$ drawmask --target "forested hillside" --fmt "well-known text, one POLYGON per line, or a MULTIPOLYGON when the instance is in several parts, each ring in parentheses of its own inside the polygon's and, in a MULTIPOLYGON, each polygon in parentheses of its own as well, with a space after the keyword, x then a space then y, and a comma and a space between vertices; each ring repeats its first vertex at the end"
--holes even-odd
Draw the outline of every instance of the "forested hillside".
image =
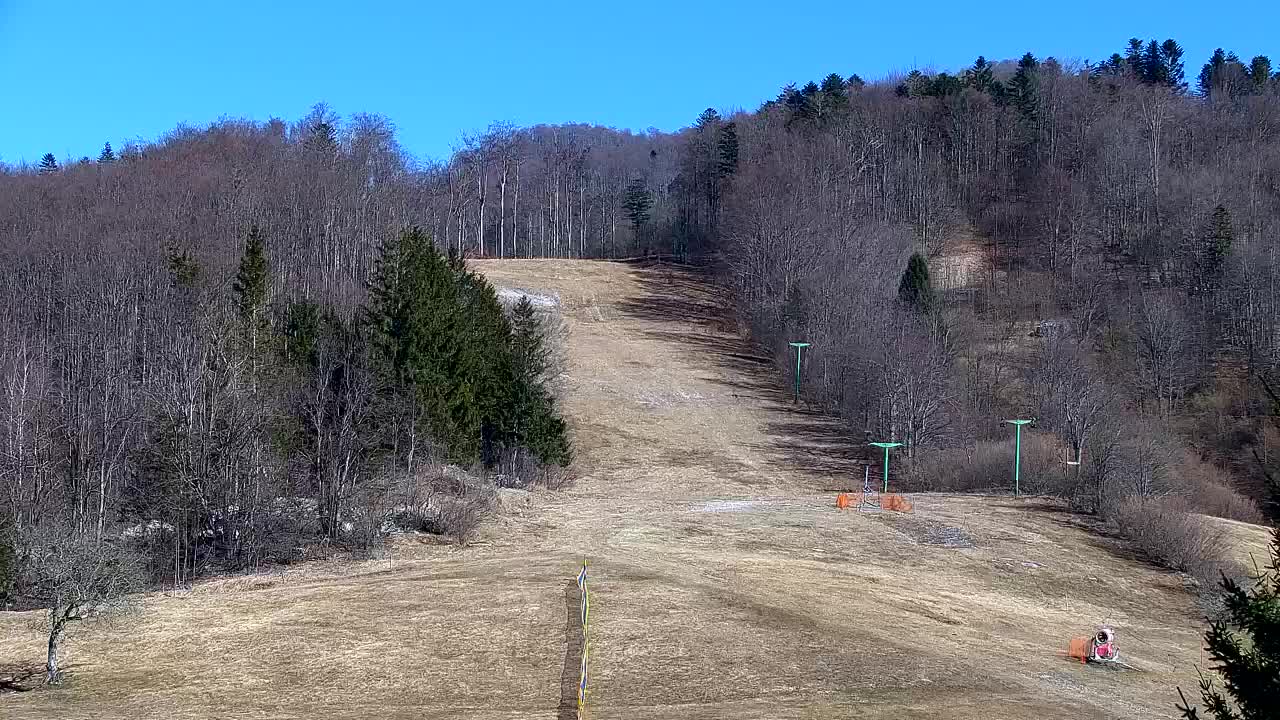
POLYGON ((1084 509, 1110 512, 1131 497, 1180 496, 1200 509, 1243 518, 1255 512, 1229 486, 1262 501, 1280 469, 1280 81, 1268 61, 1219 51, 1196 74, 1175 41, 1132 41, 1125 53, 1095 64, 1034 57, 870 81, 840 74, 786 89, 754 112, 704 112, 682 132, 635 134, 586 125, 493 128, 463 141, 448 162, 419 164, 398 148, 390 121, 370 114, 340 120, 322 106, 296 123, 225 121, 84 159, 5 168, 0 180, 0 245, 5 316, 0 323, 0 468, 11 527, 55 517, 78 533, 101 533, 153 522, 168 550, 151 554, 180 577, 203 563, 242 564, 261 560, 266 540, 301 530, 272 527, 282 497, 317 504, 321 536, 337 533, 342 506, 381 487, 382 467, 413 468, 421 456, 489 466, 563 465, 569 453, 545 380, 537 318, 499 309, 491 288, 445 252, 494 257, 627 257, 659 254, 711 265, 724 275, 754 336, 787 368, 787 340, 807 339, 805 396, 846 419, 852 436, 905 442, 904 479, 919 487, 976 488, 1004 481, 1010 462, 1006 417, 1036 417, 1027 463, 1029 489, 1063 493, 1084 509), (477 347, 509 347, 496 367, 477 347))

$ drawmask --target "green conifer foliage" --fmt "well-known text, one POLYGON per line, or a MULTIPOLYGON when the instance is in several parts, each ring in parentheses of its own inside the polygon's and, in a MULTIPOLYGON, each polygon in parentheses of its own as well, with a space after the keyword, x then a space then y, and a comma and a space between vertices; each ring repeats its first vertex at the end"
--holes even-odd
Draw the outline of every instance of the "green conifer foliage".
MULTIPOLYGON (((1204 637, 1214 670, 1221 679, 1222 689, 1217 688, 1212 677, 1202 675, 1200 683, 1201 699, 1209 717, 1215 720, 1262 720, 1275 717, 1280 703, 1280 529, 1273 530, 1270 567, 1257 578, 1252 589, 1247 589, 1224 577, 1221 583, 1226 615, 1214 621, 1204 637)), ((1199 720, 1198 709, 1190 704, 1178 689, 1183 702, 1177 706, 1186 720, 1199 720)))
POLYGON ((900 299, 906 304, 922 313, 928 313, 935 308, 936 300, 927 263, 923 256, 915 252, 911 257, 901 279, 898 292, 900 299))
POLYGON ((233 284, 238 312, 245 328, 257 331, 264 321, 264 312, 269 284, 269 268, 263 239, 258 227, 255 223, 251 227, 247 237, 244 251, 233 284))

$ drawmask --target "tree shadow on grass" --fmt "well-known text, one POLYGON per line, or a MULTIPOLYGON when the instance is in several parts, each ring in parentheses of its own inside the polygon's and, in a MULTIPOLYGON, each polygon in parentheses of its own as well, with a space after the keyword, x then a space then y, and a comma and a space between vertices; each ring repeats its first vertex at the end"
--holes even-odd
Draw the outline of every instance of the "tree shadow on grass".
POLYGON ((724 372, 708 381, 725 387, 732 398, 759 403, 777 417, 764 426, 770 440, 767 446, 756 448, 779 470, 799 470, 824 478, 816 489, 839 490, 862 486, 864 468, 874 457, 842 420, 794 402, 793 387, 787 382, 768 349, 749 340, 730 306, 728 291, 717 284, 710 269, 685 265, 633 262, 641 293, 616 303, 620 313, 656 326, 642 331, 645 336, 679 348, 678 352, 690 354, 714 364, 724 372))
POLYGON ((564 597, 566 616, 565 635, 566 639, 564 663, 562 670, 560 697, 557 716, 558 720, 577 720, 577 701, 580 677, 582 655, 585 648, 585 639, 581 625, 579 589, 575 580, 569 580, 565 586, 564 597))

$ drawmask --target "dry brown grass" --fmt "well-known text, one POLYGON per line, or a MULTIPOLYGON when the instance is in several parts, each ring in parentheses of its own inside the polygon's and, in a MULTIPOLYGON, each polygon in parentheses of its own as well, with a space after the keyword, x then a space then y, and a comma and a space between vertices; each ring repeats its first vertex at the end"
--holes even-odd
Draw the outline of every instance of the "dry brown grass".
MULTIPOLYGON (((584 558, 592 565, 591 718, 1050 718, 1173 717, 1174 685, 1193 686, 1199 656, 1199 610, 1177 577, 1131 558, 1123 545, 1097 536, 1055 505, 995 496, 914 495, 912 516, 836 511, 833 490, 861 487, 860 451, 841 441, 825 418, 794 411, 755 351, 725 331, 720 294, 680 271, 592 262, 512 261, 478 264, 496 283, 558 293, 570 327, 565 404, 578 445, 577 482, 563 492, 510 493, 498 515, 467 548, 402 540, 389 560, 298 566, 281 575, 206 582, 180 598, 153 594, 133 627, 70 640, 70 680, 65 687, 0 697, 2 717, 201 718, 215 717, 561 718, 565 649, 576 611, 566 587, 584 558), (1100 672, 1063 659, 1067 639, 1106 619, 1116 627, 1126 660, 1143 672, 1100 672), (930 540, 961 536, 970 547, 930 540)), ((0 619, 0 665, 27 663, 41 653, 41 639, 24 631, 22 615, 0 619)), ((1265 544, 1261 529, 1234 522, 1237 546, 1265 544)))

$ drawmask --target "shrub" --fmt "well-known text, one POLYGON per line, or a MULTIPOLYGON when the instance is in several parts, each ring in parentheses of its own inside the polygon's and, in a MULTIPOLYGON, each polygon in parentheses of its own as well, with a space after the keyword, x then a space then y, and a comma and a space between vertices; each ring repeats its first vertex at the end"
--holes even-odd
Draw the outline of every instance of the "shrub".
POLYGON ((11 534, 0 524, 0 610, 6 609, 12 601, 12 596, 18 575, 17 556, 11 534))
POLYGON ((495 509, 497 494, 492 482, 475 478, 454 468, 446 468, 416 484, 415 496, 422 500, 404 506, 390 518, 396 526, 406 530, 444 536, 463 544, 472 539, 482 522, 495 509))
POLYGON ((1182 490, 1194 510, 1208 515, 1246 522, 1260 523, 1266 518, 1255 502, 1228 485, 1222 480, 1222 476, 1215 467, 1188 454, 1177 470, 1182 490))
MULTIPOLYGON (((907 489, 921 491, 968 492, 992 490, 1012 492, 1015 444, 1014 439, 980 441, 969 447, 932 450, 918 456, 908 472, 907 489)), ((1063 465, 1059 450, 1051 436, 1023 432, 1020 474, 1021 492, 1031 494, 1056 490, 1061 483, 1063 465)))
POLYGON ((1135 544, 1138 549, 1155 562, 1163 566, 1186 573, 1209 585, 1222 573, 1232 568, 1225 558, 1226 542, 1222 534, 1216 531, 1203 516, 1191 512, 1186 502, 1175 498, 1144 498, 1135 496, 1126 498, 1119 503, 1111 514, 1112 523, 1121 535, 1135 544))

